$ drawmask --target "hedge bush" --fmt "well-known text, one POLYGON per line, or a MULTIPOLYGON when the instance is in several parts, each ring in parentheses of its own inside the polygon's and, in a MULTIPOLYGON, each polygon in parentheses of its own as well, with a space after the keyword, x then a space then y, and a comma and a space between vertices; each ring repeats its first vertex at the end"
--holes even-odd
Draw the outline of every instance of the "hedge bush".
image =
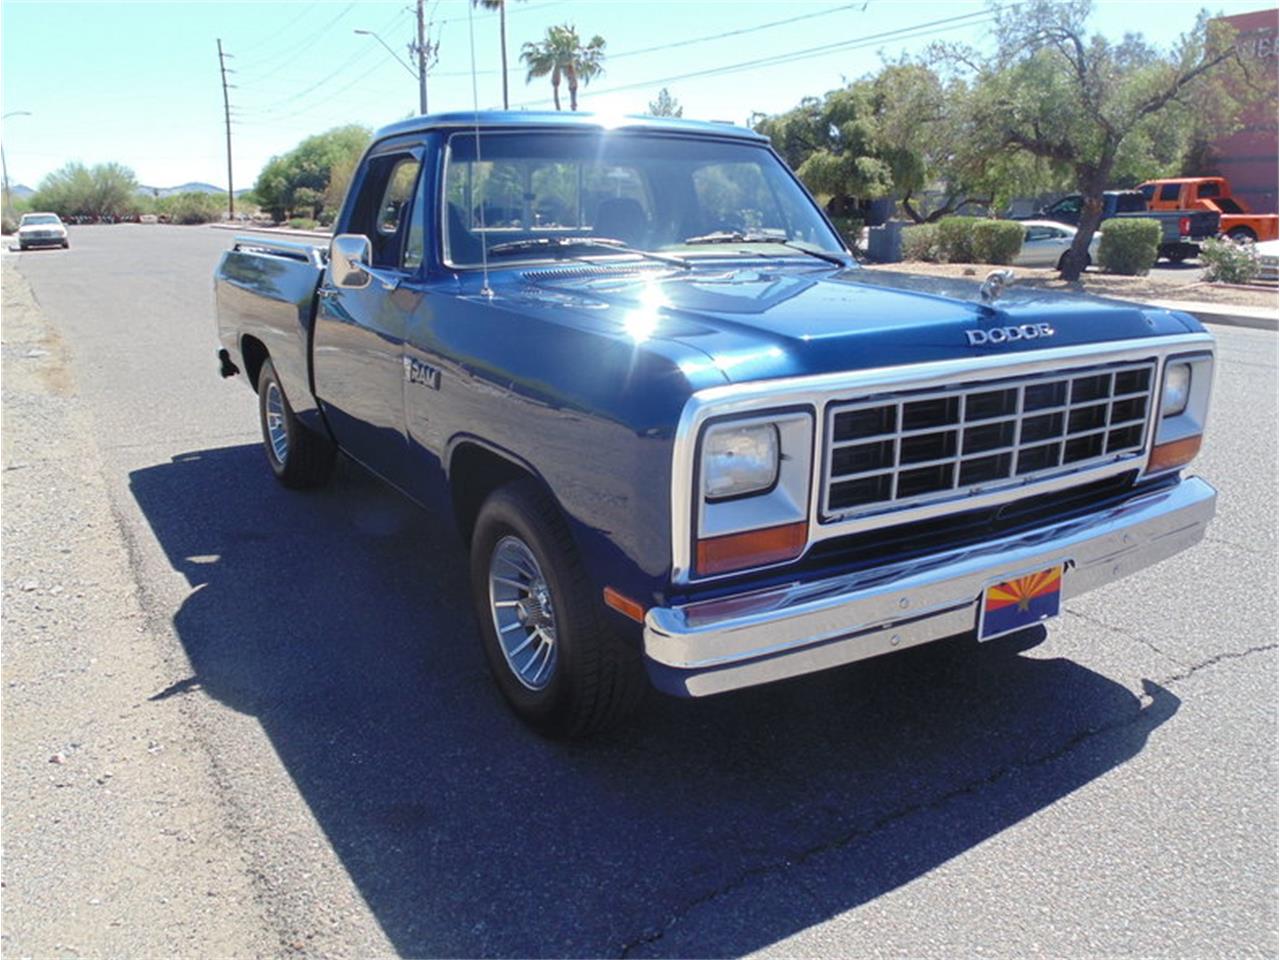
POLYGON ((980 218, 964 216, 943 217, 937 222, 938 230, 938 245, 941 258, 944 262, 957 263, 969 263, 976 262, 973 240, 973 231, 980 218))
POLYGON ((1260 266, 1253 244, 1238 244, 1229 240, 1225 241, 1210 239, 1201 245, 1200 261, 1205 265, 1205 279, 1211 282, 1240 283, 1247 283, 1258 275, 1260 266))
POLYGON ((303 230, 313 230, 317 228, 318 224, 315 219, 303 217, 294 217, 287 221, 288 228, 303 230))
POLYGON ((846 215, 830 215, 831 220, 844 240, 849 249, 858 251, 862 246, 862 232, 865 222, 861 217, 846 215))
POLYGON ((1011 264, 1021 249, 1025 230, 1018 222, 994 220, 980 220, 972 225, 972 246, 975 262, 1000 265, 1011 264))
POLYGON ((1162 224, 1157 220, 1145 218, 1113 218, 1103 222, 1101 226, 1102 237, 1099 249, 1099 259, 1104 269, 1110 272, 1128 275, 1145 275, 1156 262, 1162 234, 1162 224))
POLYGON ((939 262, 938 229, 936 224, 919 224, 906 227, 902 230, 901 251, 904 260, 939 262))

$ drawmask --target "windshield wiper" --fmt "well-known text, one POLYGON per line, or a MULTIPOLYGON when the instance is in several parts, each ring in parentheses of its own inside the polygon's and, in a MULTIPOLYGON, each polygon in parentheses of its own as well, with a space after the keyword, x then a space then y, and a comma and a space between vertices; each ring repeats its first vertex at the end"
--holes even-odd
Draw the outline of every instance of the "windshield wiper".
POLYGON ((544 237, 525 239, 500 243, 488 248, 488 254, 498 256, 535 251, 559 252, 581 247, 600 247, 621 253, 629 254, 691 270, 693 265, 684 258, 659 254, 635 248, 618 239, 601 237, 544 237))
POLYGON ((743 243, 743 244, 766 243, 781 245, 842 267, 849 266, 845 260, 836 255, 811 249, 787 238, 782 238, 763 233, 749 233, 720 231, 687 238, 681 241, 686 244, 743 243))

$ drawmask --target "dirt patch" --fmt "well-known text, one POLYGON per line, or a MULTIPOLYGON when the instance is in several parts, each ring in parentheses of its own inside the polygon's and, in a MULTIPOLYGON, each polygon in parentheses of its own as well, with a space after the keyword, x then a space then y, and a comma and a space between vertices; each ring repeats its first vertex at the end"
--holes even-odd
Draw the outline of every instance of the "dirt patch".
POLYGON ((1280 310, 1280 295, 1275 284, 1253 287, 1227 286, 1205 282, 1175 283, 1153 274, 1143 277, 1130 277, 1089 271, 1079 281, 1070 283, 1061 280, 1054 269, 1019 267, 1002 268, 986 264, 936 264, 911 261, 891 264, 866 264, 866 269, 935 277, 981 281, 992 270, 1009 269, 1014 271, 1019 287, 1071 293, 1083 293, 1132 300, 1176 300, 1280 310))

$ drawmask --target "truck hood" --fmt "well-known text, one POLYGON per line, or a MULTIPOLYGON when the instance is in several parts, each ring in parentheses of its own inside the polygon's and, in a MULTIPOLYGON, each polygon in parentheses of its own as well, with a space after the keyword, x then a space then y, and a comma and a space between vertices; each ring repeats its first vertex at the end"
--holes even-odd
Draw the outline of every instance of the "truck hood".
POLYGON ((980 302, 977 282, 952 281, 877 270, 814 268, 804 265, 738 264, 715 268, 703 266, 673 274, 661 271, 620 272, 576 266, 526 272, 519 295, 527 305, 569 310, 593 326, 605 325, 638 342, 654 340, 676 341, 697 350, 730 382, 886 366, 1183 333, 1200 327, 1189 316, 1121 301, 1010 287, 990 305, 980 302))

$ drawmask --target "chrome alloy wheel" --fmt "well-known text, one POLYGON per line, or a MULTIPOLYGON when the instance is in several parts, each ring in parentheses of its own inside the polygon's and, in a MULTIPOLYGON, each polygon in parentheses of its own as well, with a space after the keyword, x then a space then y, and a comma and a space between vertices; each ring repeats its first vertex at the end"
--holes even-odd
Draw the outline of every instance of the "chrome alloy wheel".
POLYGON ((497 542, 491 556, 489 568, 489 596, 494 626, 504 657, 510 669, 523 686, 536 691, 546 687, 554 675, 557 659, 556 622, 550 588, 531 549, 518 537, 507 535, 497 542))
POLYGON ((273 455, 278 463, 285 464, 289 450, 289 440, 285 418, 284 397, 277 383, 273 380, 267 384, 265 403, 265 413, 267 432, 273 455))

